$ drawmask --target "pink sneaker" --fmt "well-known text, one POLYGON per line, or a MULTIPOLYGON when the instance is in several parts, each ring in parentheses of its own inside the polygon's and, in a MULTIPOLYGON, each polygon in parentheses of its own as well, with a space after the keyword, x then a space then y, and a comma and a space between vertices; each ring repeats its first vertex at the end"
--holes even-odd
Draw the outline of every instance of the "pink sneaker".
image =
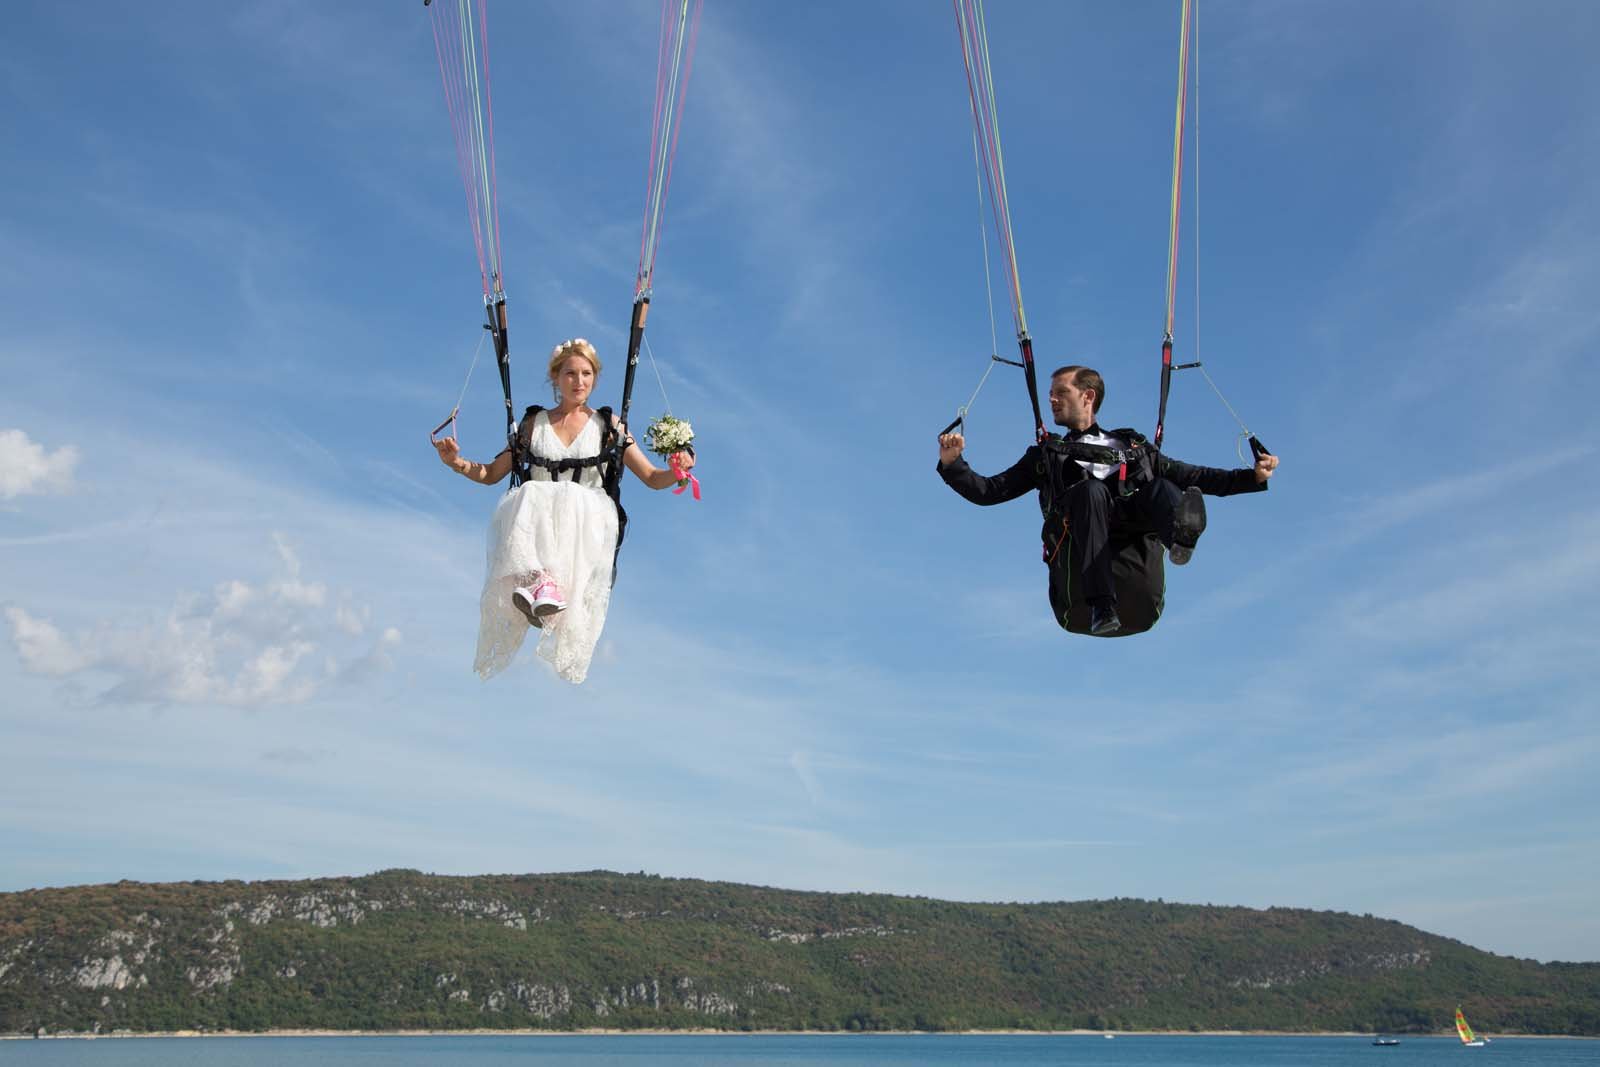
POLYGON ((519 587, 513 590, 511 597, 513 605, 525 616, 530 626, 536 628, 542 628, 544 621, 535 611, 533 588, 519 587))
POLYGON ((531 614, 543 621, 547 617, 555 614, 565 609, 566 603, 554 581, 546 577, 533 587, 531 594, 531 614))

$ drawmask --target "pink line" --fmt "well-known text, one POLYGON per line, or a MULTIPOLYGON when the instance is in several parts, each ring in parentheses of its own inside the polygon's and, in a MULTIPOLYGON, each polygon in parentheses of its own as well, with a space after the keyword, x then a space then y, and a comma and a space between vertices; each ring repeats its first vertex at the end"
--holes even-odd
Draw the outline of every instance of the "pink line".
MULTIPOLYGON (((473 232, 485 293, 489 292, 488 258, 484 243, 483 206, 480 193, 481 173, 478 153, 475 149, 481 137, 476 108, 469 103, 470 81, 466 60, 473 43, 469 38, 462 37, 458 31, 454 55, 458 75, 456 83, 459 118, 462 130, 461 164, 462 178, 472 220, 473 232)), ((470 8, 464 7, 458 9, 468 16, 470 30, 470 8)))
POLYGON ((476 169, 471 148, 471 135, 465 97, 467 80, 464 67, 461 63, 462 40, 458 26, 453 22, 446 22, 445 54, 450 65, 449 100, 457 153, 458 172, 461 179, 484 290, 487 296, 488 288, 486 261, 482 243, 481 218, 476 190, 476 169))
POLYGON ((988 80, 976 36, 968 28, 976 16, 970 1, 954 0, 964 64, 976 133, 979 142, 985 182, 990 194, 991 211, 1006 261, 1006 282, 1012 297, 1013 326, 1020 334, 1021 328, 1014 249, 1011 237, 1008 199, 998 180, 998 130, 994 103, 987 93, 988 80))
POLYGON ((667 80, 667 57, 669 53, 671 0, 663 0, 658 40, 658 66, 652 120, 652 140, 647 164, 645 197, 643 206, 638 274, 636 278, 636 296, 644 289, 645 259, 650 230, 650 211, 661 136, 661 118, 667 80))
POLYGON ((458 52, 459 33, 452 39, 451 24, 442 13, 443 4, 432 12, 432 27, 447 110, 450 119, 459 173, 463 183, 470 223, 473 233, 485 295, 489 294, 488 283, 470 167, 464 125, 464 102, 461 98, 461 88, 465 82, 464 74, 454 77, 459 71, 452 61, 458 52))
POLYGON ((667 156, 667 165, 660 196, 661 205, 656 224, 657 235, 651 255, 650 272, 653 276, 655 254, 660 244, 660 234, 664 223, 666 199, 674 163, 677 141, 697 40, 702 0, 695 0, 682 74, 680 81, 675 114, 672 120, 671 144, 667 156))
POLYGON ((492 224, 496 258, 495 269, 495 289, 503 289, 502 264, 498 258, 502 247, 498 210, 497 172, 495 162, 494 128, 492 102, 492 85, 490 76, 487 21, 485 0, 478 0, 481 27, 481 49, 484 73, 483 78, 488 119, 489 176, 490 184, 489 220, 492 224))
MULTIPOLYGON (((487 256, 484 244, 483 212, 479 189, 480 170, 475 146, 480 136, 477 124, 477 113, 469 98, 473 87, 466 63, 466 56, 471 50, 471 41, 463 36, 458 25, 451 53, 454 66, 457 110, 456 116, 460 130, 459 165, 485 296, 489 293, 487 256)), ((458 7, 458 12, 470 13, 470 8, 458 7)))

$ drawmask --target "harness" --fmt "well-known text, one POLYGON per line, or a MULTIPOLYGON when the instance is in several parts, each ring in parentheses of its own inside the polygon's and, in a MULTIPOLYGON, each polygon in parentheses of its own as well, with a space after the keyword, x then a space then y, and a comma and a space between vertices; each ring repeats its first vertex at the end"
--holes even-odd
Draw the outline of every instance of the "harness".
POLYGON ((1156 452, 1146 439, 1133 428, 1111 430, 1108 435, 1127 440, 1130 445, 1121 449, 1078 441, 1070 441, 1058 434, 1046 433, 1039 443, 1041 454, 1037 471, 1040 476, 1039 500, 1042 513, 1047 519, 1058 513, 1058 501, 1069 488, 1090 475, 1077 465, 1077 461, 1114 466, 1117 472, 1117 495, 1125 498, 1155 477, 1156 452))
POLYGON ((601 446, 597 455, 554 459, 534 453, 530 449, 532 420, 537 414, 548 409, 541 405, 529 405, 524 412, 522 424, 530 428, 525 442, 522 433, 517 434, 517 446, 513 453, 513 467, 524 472, 535 466, 549 472, 552 481, 559 481, 562 474, 567 474, 570 481, 576 482, 584 469, 600 468, 602 488, 616 508, 618 519, 618 534, 614 559, 613 582, 615 578, 615 563, 625 536, 628 518, 620 500, 622 461, 623 454, 631 440, 624 441, 614 425, 612 409, 608 406, 597 408, 593 417, 601 420, 601 446))
MULTIPOLYGON (((1075 591, 1079 579, 1063 556, 1071 535, 1064 502, 1066 492, 1093 474, 1076 465, 1078 460, 1115 467, 1116 498, 1128 498, 1155 479, 1162 463, 1159 451, 1135 430, 1121 427, 1108 433, 1129 443, 1124 449, 1067 440, 1053 432, 1040 440, 1039 493, 1044 520, 1041 531, 1043 557, 1050 574, 1049 588, 1052 610, 1059 624, 1071 633, 1090 634, 1090 607, 1075 591)), ((1108 544, 1123 624, 1119 636, 1144 632, 1156 624, 1164 605, 1163 551, 1154 534, 1120 532, 1113 524, 1108 544)))
POLYGON ((1041 533, 1044 562, 1052 565, 1066 541, 1069 531, 1066 513, 1059 503, 1069 489, 1091 475, 1077 464, 1079 460, 1116 467, 1116 495, 1120 498, 1130 496, 1155 477, 1156 452, 1143 436, 1131 428, 1120 428, 1109 433, 1130 443, 1123 449, 1077 441, 1070 441, 1058 434, 1046 433, 1039 441, 1041 455, 1036 471, 1039 476, 1039 502, 1044 523, 1041 533))

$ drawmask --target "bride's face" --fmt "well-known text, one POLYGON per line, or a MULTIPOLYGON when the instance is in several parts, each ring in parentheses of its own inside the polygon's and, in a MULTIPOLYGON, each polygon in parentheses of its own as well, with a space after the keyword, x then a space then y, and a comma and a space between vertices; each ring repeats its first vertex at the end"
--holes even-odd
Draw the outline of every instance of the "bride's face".
POLYGON ((555 377, 555 384, 563 404, 574 406, 582 406, 592 391, 595 378, 595 374, 592 364, 583 355, 573 355, 568 357, 560 364, 555 377))

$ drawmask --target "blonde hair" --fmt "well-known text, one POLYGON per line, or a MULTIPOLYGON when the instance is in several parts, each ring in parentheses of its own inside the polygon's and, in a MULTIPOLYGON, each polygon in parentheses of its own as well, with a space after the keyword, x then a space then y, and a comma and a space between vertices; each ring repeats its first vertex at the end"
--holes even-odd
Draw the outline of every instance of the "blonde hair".
POLYGON ((597 378, 601 372, 601 362, 593 345, 584 338, 575 338, 560 343, 553 348, 548 367, 548 378, 553 384, 564 361, 573 356, 581 356, 589 362, 597 378))

